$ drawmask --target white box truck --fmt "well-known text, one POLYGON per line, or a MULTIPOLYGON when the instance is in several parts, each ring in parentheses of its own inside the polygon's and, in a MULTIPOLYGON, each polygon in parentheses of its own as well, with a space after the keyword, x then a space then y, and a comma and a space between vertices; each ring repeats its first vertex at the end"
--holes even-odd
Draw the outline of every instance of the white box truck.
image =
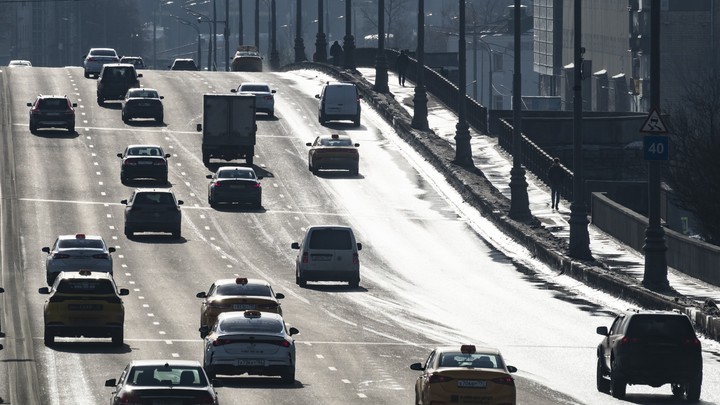
POLYGON ((222 94, 203 94, 203 123, 197 125, 197 131, 202 133, 202 161, 208 167, 211 158, 222 159, 228 161, 236 159, 245 159, 247 164, 252 167, 256 140, 255 95, 222 94))

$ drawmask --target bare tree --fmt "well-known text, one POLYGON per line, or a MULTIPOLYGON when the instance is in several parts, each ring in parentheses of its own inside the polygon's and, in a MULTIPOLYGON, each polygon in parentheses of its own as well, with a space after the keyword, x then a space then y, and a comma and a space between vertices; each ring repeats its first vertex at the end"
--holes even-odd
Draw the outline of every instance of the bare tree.
POLYGON ((670 141, 671 159, 668 166, 668 182, 673 190, 673 197, 679 206, 693 213, 702 224, 701 236, 707 241, 716 245, 720 244, 720 169, 718 158, 720 151, 720 73, 711 70, 706 73, 697 75, 693 81, 686 81, 686 90, 680 102, 668 108, 669 115, 668 124, 671 130, 670 141))
MULTIPOLYGON (((417 2, 413 0, 385 0, 385 30, 387 47, 400 49, 413 48, 414 36, 416 28, 413 24, 416 20, 417 6, 417 2)), ((372 0, 363 3, 359 9, 366 27, 376 33, 378 26, 377 0, 372 0)))

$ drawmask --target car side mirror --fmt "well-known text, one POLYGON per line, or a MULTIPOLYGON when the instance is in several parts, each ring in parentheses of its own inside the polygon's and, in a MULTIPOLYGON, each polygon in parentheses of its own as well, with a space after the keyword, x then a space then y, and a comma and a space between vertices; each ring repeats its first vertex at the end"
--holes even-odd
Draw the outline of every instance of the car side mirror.
POLYGON ((362 250, 362 243, 359 243, 358 241, 357 246, 357 250, 360 251, 362 250))
POLYGON ((261 180, 265 177, 263 176, 257 176, 258 181, 259 180, 261 180))
POLYGON ((26 105, 29 107, 32 107, 32 103, 28 102, 26 105))
POLYGON ((196 294, 196 297, 199 298, 207 298, 207 296, 206 292, 200 292, 196 294))
POLYGON ((121 200, 120 203, 124 205, 127 205, 128 204, 128 200, 124 199, 125 200, 121 200))
POLYGON ((223 387, 223 384, 221 380, 216 379, 212 379, 211 383, 213 386, 214 387, 223 387))
POLYGON ((72 107, 75 108, 77 107, 77 103, 72 103, 72 107))
POLYGON ((276 293, 275 296, 276 299, 284 299, 285 297, 283 293, 276 293))
POLYGON ((362 94, 358 94, 358 98, 361 99, 363 98, 363 95, 362 94))
POLYGON ((113 387, 117 385, 116 379, 109 379, 107 380, 106 380, 104 385, 107 387, 113 387))
POLYGON ((318 94, 317 93, 314 97, 317 99, 320 99, 320 95, 318 94))
POLYGON ((137 74, 138 79, 139 78, 142 78, 143 76, 143 74, 137 74))
POLYGON ((289 335, 292 336, 300 333, 298 329, 294 327, 290 327, 288 333, 289 331, 289 335))
POLYGON ((423 365, 420 363, 414 363, 410 365, 410 369, 418 371, 423 371, 424 369, 423 365))
POLYGON ((235 93, 237 93, 238 90, 236 89, 231 89, 230 92, 235 93))
POLYGON ((178 205, 183 205, 184 203, 184 201, 183 200, 179 200, 177 201, 178 205))
POLYGON ((42 252, 48 253, 50 252, 50 248, 48 247, 44 247, 40 250, 42 250, 42 252))
POLYGON ((163 156, 166 158, 170 158, 171 156, 171 154, 167 153, 163 156))
POLYGON ((123 156, 123 154, 122 153, 118 153, 117 156, 117 157, 122 158, 123 156))
POLYGON ((507 368, 507 369, 510 373, 514 373, 517 372, 517 368, 513 366, 508 365, 507 368))
POLYGON ((1 343, 0 345, 0 350, 4 349, 3 348, 3 346, 1 343))
POLYGON ((208 326, 202 325, 198 330, 200 333, 201 338, 203 339, 207 336, 209 335, 209 330, 208 326))
POLYGON ((597 327, 596 332, 596 333, 600 335, 607 336, 609 332, 608 333, 608 328, 605 326, 600 326, 602 327, 597 327))
POLYGON ((207 179, 212 179, 213 177, 213 175, 211 174, 209 174, 207 175, 206 176, 207 179))
POLYGON ((300 249, 299 243, 295 242, 294 241, 291 245, 291 248, 294 249, 300 249))
POLYGON ((122 296, 126 296, 129 295, 129 289, 125 288, 120 288, 119 291, 118 295, 122 296))
POLYGON ((49 287, 42 287, 38 289, 38 293, 43 294, 49 294, 50 292, 49 287))
POLYGON ((312 143, 308 142, 307 144, 306 142, 306 146, 311 147, 312 145, 312 143))
POLYGON ((4 293, 5 291, 1 286, 0 289, 0 293, 4 293))
POLYGON ((162 99, 160 100, 164 99, 164 96, 159 96, 159 99, 162 99))
POLYGON ((202 124, 197 124, 196 129, 197 132, 201 132, 202 130, 202 124))
POLYGON ((109 247, 108 250, 110 253, 114 253, 116 250, 116 248, 114 247, 109 247))
POLYGON ((276 94, 276 90, 271 90, 272 95, 273 94, 276 94))

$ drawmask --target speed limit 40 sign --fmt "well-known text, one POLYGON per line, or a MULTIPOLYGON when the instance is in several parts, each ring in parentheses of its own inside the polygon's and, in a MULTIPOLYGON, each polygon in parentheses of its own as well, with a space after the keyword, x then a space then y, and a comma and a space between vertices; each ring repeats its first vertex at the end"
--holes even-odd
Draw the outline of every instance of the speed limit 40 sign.
POLYGON ((669 143, 668 136, 656 135, 646 135, 643 140, 644 160, 664 161, 669 159, 668 148, 669 150, 669 143))

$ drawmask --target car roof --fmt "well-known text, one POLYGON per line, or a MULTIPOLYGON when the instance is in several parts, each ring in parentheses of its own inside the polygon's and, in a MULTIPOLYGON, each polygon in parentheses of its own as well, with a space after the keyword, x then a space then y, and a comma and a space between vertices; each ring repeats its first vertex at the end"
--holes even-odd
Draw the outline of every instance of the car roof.
MULTIPOLYGON (((475 354, 484 354, 501 355, 501 354, 498 348, 487 346, 481 346, 475 345, 475 354)), ((461 352, 461 344, 455 345, 439 346, 435 349, 437 353, 461 352)))
POLYGON ((328 134, 324 135, 319 135, 320 139, 336 139, 351 140, 351 138, 349 135, 343 134, 328 134))
POLYGON ((54 98, 61 99, 68 99, 68 96, 66 95, 52 95, 44 94, 46 95, 40 94, 36 97, 43 99, 50 99, 54 98))
POLYGON ((169 188, 135 188, 135 193, 156 192, 161 192, 170 193, 174 195, 174 192, 169 188))
POLYGON ((132 68, 136 67, 133 64, 129 63, 107 63, 103 65, 103 68, 110 67, 123 67, 132 68))
POLYGON ((153 91, 158 92, 158 90, 154 88, 144 87, 131 87, 133 88, 129 88, 128 91, 134 90, 141 91, 153 91))
POLYGON ((158 148, 162 149, 162 147, 158 145, 150 144, 132 144, 127 146, 127 149, 132 148, 158 148))
MULTIPOLYGON (((229 318, 234 319, 258 319, 256 318, 245 318, 245 311, 226 311, 228 312, 223 312, 218 315, 218 321, 224 320, 229 318)), ((260 317, 264 319, 269 319, 280 322, 284 322, 282 315, 275 313, 269 312, 265 312, 255 311, 253 312, 258 312, 262 315, 260 317)))
POLYGON ((340 225, 312 225, 307 228, 307 230, 316 229, 345 229, 352 230, 352 228, 348 226, 340 225))
POLYGON ((241 86, 249 85, 258 86, 270 86, 269 83, 263 82, 244 82, 239 85, 241 86))
POLYGON ((130 361, 129 365, 133 367, 136 366, 164 366, 166 363, 170 366, 194 366, 201 367, 200 362, 196 360, 185 360, 171 359, 164 360, 160 359, 154 360, 149 360, 134 360, 130 361))
POLYGON ((648 310, 628 309, 623 311, 623 315, 627 316, 644 315, 659 315, 680 316, 688 316, 685 314, 680 312, 669 310, 648 310))
MULTIPOLYGON (((69 239, 73 240, 76 239, 78 234, 62 234, 64 235, 59 235, 58 238, 60 240, 65 240, 69 239)), ((102 236, 96 235, 84 234, 84 239, 88 239, 103 240, 102 236)))
POLYGON ((239 166, 223 166, 219 168, 218 167, 217 172, 224 171, 237 171, 254 172, 254 169, 249 167, 239 166))
MULTIPOLYGON (((247 278, 247 285, 253 284, 258 285, 270 286, 270 285, 266 280, 250 278, 247 278)), ((220 279, 216 280, 214 284, 216 285, 236 284, 236 282, 237 278, 228 278, 226 279, 220 279)))
POLYGON ((58 274, 58 279, 107 279, 111 280, 114 285, 114 280, 112 274, 108 272, 98 271, 94 271, 83 270, 79 271, 63 271, 58 274), (87 271, 90 274, 82 274, 87 271))
POLYGON ((142 60, 142 57, 138 56, 124 56, 120 58, 123 59, 127 59, 142 60))
POLYGON ((89 51, 104 50, 108 50, 115 51, 115 49, 114 48, 98 47, 94 47, 89 49, 91 50, 89 51))
POLYGON ((326 83, 326 86, 351 86, 355 87, 355 84, 351 82, 334 82, 330 81, 326 83))

